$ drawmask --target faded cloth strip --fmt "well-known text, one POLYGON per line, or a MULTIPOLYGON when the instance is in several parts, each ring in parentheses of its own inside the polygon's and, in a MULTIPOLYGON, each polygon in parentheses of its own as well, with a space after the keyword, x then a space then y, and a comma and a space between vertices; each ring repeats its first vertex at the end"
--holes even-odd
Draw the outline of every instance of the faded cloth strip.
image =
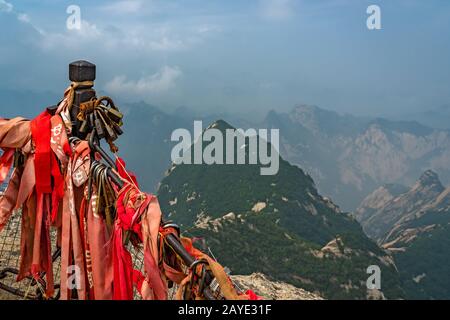
POLYGON ((10 120, 6 119, 0 118, 0 148, 22 148, 30 141, 31 137, 30 121, 20 117, 18 117, 10 120))
POLYGON ((109 240, 112 238, 109 234, 104 220, 97 211, 97 204, 98 196, 95 187, 92 193, 91 202, 89 203, 87 217, 87 235, 90 261, 90 265, 92 273, 92 277, 93 297, 97 300, 111 300, 113 297, 113 287, 114 271, 112 263, 112 244, 109 240))
POLYGON ((36 210, 36 195, 34 191, 27 201, 23 206, 22 211, 21 236, 21 257, 20 262, 19 273, 17 277, 17 281, 20 281, 26 277, 31 275, 31 268, 33 256, 33 248, 35 224, 36 210))
MULTIPOLYGON (((153 292, 154 299, 159 300, 167 300, 167 286, 158 267, 159 254, 158 247, 158 236, 162 213, 158 202, 157 198, 151 195, 146 195, 151 199, 149 204, 144 208, 145 212, 142 216, 142 223, 141 221, 144 247, 144 268, 146 273, 145 278, 149 285, 149 287, 153 292)), ((148 293, 143 296, 149 296, 148 293)))
POLYGON ((53 270, 51 253, 50 228, 50 195, 41 193, 37 195, 37 200, 36 215, 33 245, 33 255, 31 269, 31 273, 36 280, 40 279, 40 273, 45 272, 47 281, 46 294, 48 297, 52 297, 54 293, 53 270))
POLYGON ((7 223, 13 212, 16 203, 20 180, 20 173, 17 168, 12 172, 12 176, 10 180, 4 195, 0 197, 0 233, 4 227, 7 223))
POLYGON ((4 151, 3 155, 0 158, 0 184, 4 182, 7 176, 11 169, 13 161, 15 149, 21 149, 31 140, 30 121, 20 117, 18 117, 11 120, 0 118, 0 146, 4 151))
MULTIPOLYGON (((30 148, 31 136, 30 121, 20 117, 10 119, 12 120, 0 118, 0 148, 4 149, 5 152, 2 157, 2 178, 5 172, 9 172, 11 165, 11 153, 13 153, 12 149, 30 148)), ((14 170, 5 193, 3 197, 0 198, 0 231, 3 229, 10 217, 16 205, 19 189, 21 177, 21 171, 17 170, 14 170)))
POLYGON ((53 152, 51 156, 51 175, 53 179, 54 185, 52 192, 52 212, 51 216, 52 224, 56 222, 58 211, 59 213, 59 205, 64 196, 64 179, 61 170, 66 170, 69 158, 72 154, 64 124, 59 114, 51 117, 50 121, 51 123, 51 131, 50 146, 53 152), (58 165, 57 159, 60 161, 58 165))
POLYGON ((120 176, 126 183, 120 192, 117 201, 117 216, 114 228, 113 244, 114 264, 114 299, 122 300, 133 298, 133 291, 132 284, 136 282, 144 299, 156 299, 163 300, 167 299, 167 285, 158 267, 159 252, 158 249, 158 235, 161 218, 161 212, 156 197, 150 194, 142 193, 137 187, 137 181, 135 176, 126 171, 124 162, 120 157, 117 161, 117 165, 120 176), (145 277, 139 276, 139 272, 132 267, 132 259, 130 254, 123 244, 123 238, 125 232, 129 233, 133 232, 144 243, 144 261, 145 277))
POLYGON ((85 300, 88 298, 87 294, 86 277, 85 258, 83 245, 83 241, 79 224, 75 199, 75 194, 73 182, 73 164, 79 156, 89 151, 88 143, 85 140, 76 145, 74 153, 69 161, 65 180, 66 190, 63 201, 62 233, 61 262, 61 299, 66 300, 71 298, 71 292, 69 285, 69 275, 72 280, 70 283, 77 287, 78 291, 78 299, 85 300), (76 270, 79 276, 75 280, 72 273, 76 270), (68 268, 74 264, 75 270, 68 268))
POLYGON ((130 253, 124 245, 124 236, 125 232, 140 232, 139 224, 133 224, 133 217, 136 215, 140 205, 144 202, 148 203, 148 199, 144 197, 144 195, 136 191, 132 186, 128 184, 121 190, 120 190, 116 205, 117 211, 117 217, 114 226, 112 241, 112 248, 114 271, 114 300, 133 300, 133 271, 132 258, 130 253))

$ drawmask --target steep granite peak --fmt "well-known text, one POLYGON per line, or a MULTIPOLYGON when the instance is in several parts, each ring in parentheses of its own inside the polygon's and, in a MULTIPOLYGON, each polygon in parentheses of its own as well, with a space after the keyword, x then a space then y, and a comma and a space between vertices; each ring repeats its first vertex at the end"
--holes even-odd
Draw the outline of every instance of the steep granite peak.
MULTIPOLYGON (((425 214, 430 208, 435 207, 437 203, 446 203, 447 198, 445 196, 439 197, 445 190, 439 179, 437 174, 431 170, 426 170, 420 177, 414 185, 408 191, 395 195, 390 193, 382 187, 378 189, 364 200, 356 211, 355 216, 362 225, 368 235, 381 243, 390 241, 394 234, 391 230, 397 230, 397 227, 408 221, 411 221, 425 214)), ((400 189, 396 191, 404 191, 400 189)))
POLYGON ((306 105, 299 105, 292 110, 291 115, 291 119, 301 124, 305 127, 313 131, 320 130, 321 119, 332 118, 338 116, 337 113, 321 109, 316 106, 306 105))
POLYGON ((398 184, 386 184, 376 189, 373 193, 372 193, 367 196, 361 203, 357 210, 356 209, 355 215, 357 220, 364 223, 368 219, 374 214, 375 210, 382 208, 388 203, 397 197, 404 193, 408 192, 409 188, 405 186, 398 184))
POLYGON ((418 181, 420 184, 425 185, 434 185, 432 184, 440 185, 442 186, 441 182, 437 173, 432 170, 427 170, 421 175, 418 181))
POLYGON ((309 105, 298 105, 287 113, 270 111, 264 123, 267 128, 280 128, 280 150, 285 159, 305 169, 314 179, 320 191, 331 198, 347 211, 353 211, 369 193, 379 186, 387 182, 404 184, 409 186, 427 169, 431 169, 438 173, 443 184, 449 184, 450 135, 449 131, 430 128, 413 121, 394 121, 389 119, 355 116, 334 110, 328 110, 309 105))
POLYGON ((432 170, 426 170, 421 176, 415 185, 419 185, 423 187, 434 187, 438 189, 441 189, 441 193, 444 189, 444 188, 441 182, 437 173, 432 170))
POLYGON ((295 113, 299 115, 308 115, 312 116, 320 112, 331 112, 320 108, 314 105, 310 105, 302 104, 293 108, 293 113, 295 113))
POLYGON ((382 118, 376 118, 370 122, 370 126, 376 126, 381 129, 387 132, 397 132, 408 133, 417 136, 425 136, 431 134, 434 130, 421 124, 415 121, 394 121, 382 118))
POLYGON ((295 124, 299 124, 313 133, 317 135, 328 137, 333 136, 347 137, 361 132, 367 124, 367 120, 362 118, 357 118, 348 114, 341 114, 337 112, 320 108, 316 106, 306 105, 299 105, 292 110, 289 114, 290 120, 295 124))
POLYGON ((218 120, 217 120, 208 126, 205 130, 210 129, 217 129, 221 131, 221 132, 225 132, 228 129, 236 129, 230 125, 230 124, 225 121, 221 119, 220 119, 218 120))

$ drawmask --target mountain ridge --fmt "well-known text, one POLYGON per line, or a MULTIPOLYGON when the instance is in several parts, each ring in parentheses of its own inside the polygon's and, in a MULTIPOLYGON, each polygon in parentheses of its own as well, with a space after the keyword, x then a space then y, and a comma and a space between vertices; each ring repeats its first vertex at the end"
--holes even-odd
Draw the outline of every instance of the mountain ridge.
POLYGON ((271 112, 264 122, 263 126, 280 128, 281 138, 280 150, 283 156, 292 163, 297 164, 312 175, 320 191, 338 203, 343 209, 353 211, 367 195, 380 185, 387 183, 409 185, 414 181, 415 177, 428 168, 436 170, 446 183, 450 180, 450 170, 447 164, 450 160, 450 131, 433 129, 414 121, 393 121, 381 118, 362 118, 342 114, 304 105, 298 106, 288 113, 271 112))
MULTIPOLYGON (((207 251, 211 250, 221 263, 231 268, 234 273, 243 275, 258 272, 269 275, 276 280, 283 281, 330 299, 366 299, 373 296, 366 287, 367 267, 374 264, 380 265, 385 278, 385 287, 378 297, 399 298, 403 295, 394 264, 388 254, 365 236, 361 227, 351 215, 340 210, 332 201, 318 193, 312 178, 297 166, 293 165, 281 158, 279 172, 273 176, 260 176, 259 165, 191 165, 181 164, 173 165, 161 183, 158 193, 159 201, 167 218, 178 222, 187 235, 199 240, 197 245, 207 251)), ((212 124, 208 127, 218 127, 212 124)))
POLYGON ((269 111, 262 122, 256 123, 250 119, 243 119, 238 115, 205 115, 199 116, 185 108, 178 114, 165 112, 158 108, 144 103, 137 104, 125 104, 120 107, 126 111, 125 134, 119 141, 120 151, 139 175, 143 175, 143 190, 155 191, 170 162, 170 151, 176 143, 169 140, 174 129, 184 128, 192 132, 193 120, 201 120, 205 123, 211 123, 218 118, 228 120, 232 119, 241 129, 280 129, 280 153, 287 161, 300 167, 312 176, 320 192, 330 198, 346 211, 354 211, 363 199, 376 188, 384 183, 410 185, 420 173, 429 168, 438 172, 444 183, 450 183, 450 170, 447 164, 450 159, 450 131, 423 129, 422 125, 411 122, 392 121, 346 115, 342 116, 336 112, 324 110, 318 107, 298 106, 288 113, 269 111), (135 149, 136 141, 143 147, 135 149))

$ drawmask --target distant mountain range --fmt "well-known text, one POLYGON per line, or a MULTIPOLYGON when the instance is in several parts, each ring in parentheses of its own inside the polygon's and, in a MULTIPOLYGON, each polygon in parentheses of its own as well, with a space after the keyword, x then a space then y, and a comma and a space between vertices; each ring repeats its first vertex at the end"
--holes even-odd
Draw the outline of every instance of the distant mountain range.
POLYGON ((433 129, 414 122, 397 122, 384 119, 369 119, 340 114, 311 106, 300 106, 285 115, 270 111, 264 125, 269 127, 280 128, 282 139, 281 153, 291 162, 300 166, 314 178, 320 191, 331 198, 345 210, 354 210, 366 195, 379 186, 386 183, 411 184, 417 176, 427 169, 434 169, 446 183, 450 181, 450 131, 433 129))
MULTIPOLYGON (((358 223, 349 214, 341 212, 335 204, 318 193, 312 178, 297 167, 281 159, 279 173, 273 176, 260 176, 260 165, 174 165, 169 169, 158 190, 159 201, 168 219, 178 222, 186 234, 196 239, 198 246, 211 250, 221 263, 231 268, 233 274, 250 274, 258 271, 273 279, 286 282, 331 299, 402 298, 403 294, 397 272, 390 256, 367 237, 358 223), (375 264, 381 266, 384 282, 383 291, 367 290, 367 267, 375 264)), ((222 120, 210 125, 222 131, 232 126, 222 120)), ((245 147, 248 156, 248 145, 245 147)))
MULTIPOLYGON (((378 118, 368 118, 345 115, 311 106, 301 105, 286 113, 270 111, 262 122, 247 116, 225 113, 196 114, 187 108, 182 107, 171 113, 162 111, 156 107, 141 103, 124 103, 119 106, 127 113, 125 119, 125 133, 119 140, 122 155, 142 178, 144 190, 154 191, 170 163, 170 152, 175 143, 170 141, 170 136, 173 130, 179 128, 191 129, 194 120, 203 120, 206 124, 222 118, 241 128, 279 128, 281 137, 281 154, 286 160, 298 165, 311 175, 321 193, 331 198, 344 210, 351 211, 355 210, 365 196, 379 186, 387 183, 410 185, 418 175, 427 169, 433 169, 438 173, 445 184, 450 183, 450 131, 433 129, 413 121, 394 121, 378 118)), ((50 93, 20 92, 12 90, 0 89, 0 108, 2 117, 13 117, 19 115, 31 118, 37 115, 47 106, 57 103, 61 95, 50 93)), ((426 113, 446 121, 448 108, 444 106, 426 113)), ((426 123, 427 116, 410 117, 406 119, 423 119, 426 123)))
POLYGON ((438 107, 433 108, 420 112, 410 113, 403 115, 399 116, 404 120, 417 121, 425 125, 429 126, 433 128, 450 129, 450 104, 445 104, 438 107))
POLYGON ((422 174, 418 181, 410 188, 399 186, 385 185, 376 190, 365 199, 355 213, 356 218, 360 221, 367 234, 386 249, 393 253, 408 298, 417 299, 450 299, 450 188, 445 188, 441 183, 438 176, 435 172, 428 170, 422 174))
POLYGON ((281 155, 290 162, 299 166, 311 175, 321 193, 329 197, 344 210, 353 211, 367 195, 380 185, 388 183, 410 185, 425 169, 432 169, 439 173, 444 183, 450 183, 450 131, 433 129, 414 122, 397 122, 384 119, 371 119, 344 115, 310 106, 298 106, 288 113, 269 112, 263 122, 256 123, 249 119, 240 118, 239 115, 205 115, 201 117, 191 114, 186 110, 173 114, 163 112, 157 108, 142 103, 133 105, 123 105, 128 111, 125 120, 125 134, 120 138, 121 153, 130 162, 130 166, 143 176, 144 188, 154 191, 170 161, 170 151, 176 143, 169 140, 173 129, 182 128, 192 130, 194 119, 210 123, 220 116, 242 128, 279 128, 281 137, 280 148, 281 155))

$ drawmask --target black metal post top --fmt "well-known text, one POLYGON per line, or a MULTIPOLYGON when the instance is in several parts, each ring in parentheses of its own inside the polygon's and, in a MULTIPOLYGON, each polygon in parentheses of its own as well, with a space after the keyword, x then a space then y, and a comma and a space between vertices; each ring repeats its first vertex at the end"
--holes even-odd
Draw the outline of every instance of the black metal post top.
POLYGON ((90 81, 94 81, 96 77, 96 65, 87 61, 81 60, 73 62, 69 64, 69 79, 72 81, 77 82, 90 81))

